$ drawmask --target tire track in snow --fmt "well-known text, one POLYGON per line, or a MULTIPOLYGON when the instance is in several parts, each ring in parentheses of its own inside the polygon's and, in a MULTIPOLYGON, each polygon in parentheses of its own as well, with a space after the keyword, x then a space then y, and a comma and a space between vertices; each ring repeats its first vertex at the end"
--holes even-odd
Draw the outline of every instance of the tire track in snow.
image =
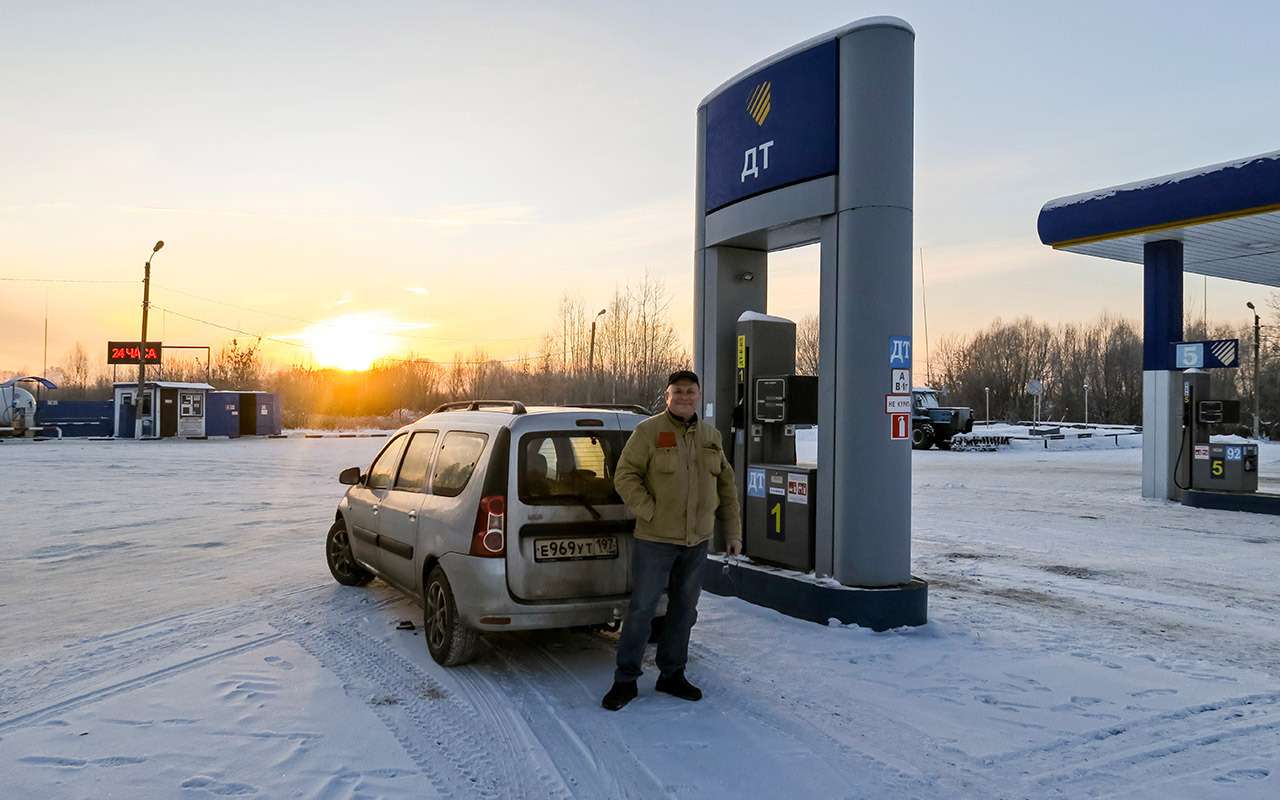
MULTIPOLYGON (((330 588, 326 583, 276 593, 253 602, 171 616, 71 643, 55 658, 46 658, 0 670, 0 710, 17 714, 25 703, 47 703, 51 695, 78 696, 83 693, 78 688, 100 676, 115 674, 155 662, 176 651, 201 646, 210 639, 271 616, 287 609, 311 609, 313 617, 323 613, 325 607, 317 603, 312 595, 330 588)), ((351 610, 384 607, 396 598, 375 600, 371 594, 337 591, 332 596, 340 610, 349 605, 351 610)))
POLYGON ((370 708, 443 796, 506 798, 522 785, 521 778, 528 773, 526 761, 519 754, 492 745, 504 737, 482 722, 476 710, 417 665, 383 641, 348 628, 320 624, 306 632, 299 630, 293 639, 349 687, 370 688, 391 702, 370 702, 370 708))
MULTIPOLYGON (((489 643, 513 676, 527 687, 525 699, 545 708, 547 714, 538 725, 546 735, 539 738, 545 743, 559 735, 565 737, 566 743, 556 747, 557 767, 562 757, 571 774, 589 776, 602 791, 583 789, 579 796, 585 798, 637 798, 672 797, 663 781, 641 761, 620 737, 616 721, 600 709, 594 688, 585 686, 579 674, 569 669, 540 643, 535 633, 518 638, 519 648, 512 639, 494 640, 489 643), (563 710, 582 706, 585 699, 587 711, 571 720, 564 715, 563 710)), ((590 641, 590 637, 578 633, 577 638, 590 641)))
POLYGON ((34 724, 60 713, 119 694, 148 686, 169 677, 285 638, 285 634, 278 632, 257 637, 245 642, 185 660, 139 676, 69 698, 33 711, 0 721, 0 732, 34 724))
POLYGON ((1220 766, 1239 757, 1244 738, 1243 749, 1256 753, 1261 742, 1280 743, 1280 692, 1244 696, 1190 706, 1137 720, 1118 723, 1039 746, 992 756, 989 761, 1006 766, 1014 765, 1034 783, 1044 786, 1066 785, 1073 786, 1095 783, 1097 774, 1116 775, 1110 768, 1122 768, 1126 784, 1136 780, 1133 770, 1150 766, 1159 772, 1151 777, 1167 777, 1183 756, 1201 760, 1205 753, 1228 746, 1227 759, 1196 767, 1195 771, 1220 766))

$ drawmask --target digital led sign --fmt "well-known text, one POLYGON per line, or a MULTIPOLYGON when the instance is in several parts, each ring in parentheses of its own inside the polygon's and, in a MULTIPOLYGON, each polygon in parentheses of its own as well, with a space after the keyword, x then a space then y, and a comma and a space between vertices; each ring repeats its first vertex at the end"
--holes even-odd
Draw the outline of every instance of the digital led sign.
MULTIPOLYGON (((127 364, 138 364, 141 353, 140 341, 109 341, 107 349, 107 361, 108 365, 127 364)), ((163 346, 161 342, 147 342, 144 363, 149 364, 161 364, 163 346)))

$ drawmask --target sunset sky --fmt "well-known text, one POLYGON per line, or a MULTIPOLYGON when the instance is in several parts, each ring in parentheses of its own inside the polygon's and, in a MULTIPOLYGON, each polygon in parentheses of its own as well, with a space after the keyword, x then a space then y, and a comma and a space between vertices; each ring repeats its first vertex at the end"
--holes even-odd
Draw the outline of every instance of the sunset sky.
MULTIPOLYGON (((1035 237, 1036 212, 1049 198, 1279 148, 1274 56, 1280 9, 1273 3, 1090 3, 737 2, 711 3, 5 3, 0 43, 0 277, 117 283, 0 282, 0 370, 40 370, 43 317, 48 304, 50 365, 59 364, 78 340, 100 365, 108 338, 138 337, 141 266, 156 239, 167 242, 154 261, 152 336, 171 344, 218 344, 236 334, 194 319, 285 340, 264 347, 275 363, 312 363, 319 347, 335 353, 358 331, 360 350, 448 358, 480 348, 503 359, 535 352, 566 291, 593 306, 646 270, 673 294, 673 319, 691 348, 694 115, 699 100, 724 79, 776 50, 864 15, 898 14, 917 29, 915 245, 924 249, 932 339, 1024 314, 1052 322, 1092 319, 1104 309, 1137 319, 1141 308, 1141 268, 1049 251, 1035 237)), ((817 309, 817 254, 810 247, 772 258, 770 311, 795 318, 817 309)), ((1209 316, 1243 322, 1245 299, 1264 300, 1263 288, 1210 280, 1209 316)), ((1188 279, 1187 310, 1201 313, 1201 278, 1188 279)), ((916 337, 924 335, 917 259, 916 337)))

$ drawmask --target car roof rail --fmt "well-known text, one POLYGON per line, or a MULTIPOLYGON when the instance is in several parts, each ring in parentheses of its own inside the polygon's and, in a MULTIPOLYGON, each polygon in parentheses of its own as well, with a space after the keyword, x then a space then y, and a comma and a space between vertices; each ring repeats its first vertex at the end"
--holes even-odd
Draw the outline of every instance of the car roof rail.
POLYGON ((468 400, 443 403, 434 409, 431 414, 453 411, 476 411, 494 407, 510 407, 512 413, 517 415, 526 414, 527 410, 524 404, 518 401, 510 400, 468 400))
POLYGON ((648 416, 652 415, 652 411, 639 404, 611 403, 574 403, 569 405, 572 407, 607 410, 622 411, 628 411, 648 416))

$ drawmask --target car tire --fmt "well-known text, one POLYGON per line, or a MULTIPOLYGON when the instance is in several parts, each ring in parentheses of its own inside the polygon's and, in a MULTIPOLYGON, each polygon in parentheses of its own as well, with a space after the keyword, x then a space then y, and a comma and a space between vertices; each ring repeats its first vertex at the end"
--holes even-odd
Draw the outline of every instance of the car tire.
POLYGON ((437 565, 429 573, 424 590, 424 632, 429 653, 438 664, 448 667, 466 663, 475 657, 479 643, 479 632, 465 623, 459 616, 451 586, 443 570, 437 565))
POLYGON ((927 450, 931 448, 934 442, 934 430, 931 425, 926 424, 913 427, 912 432, 911 445, 913 449, 922 450, 927 450))
POLYGON ((338 583, 347 586, 362 586, 368 584, 375 576, 357 563, 351 551, 347 528, 344 521, 338 519, 331 527, 326 538, 326 560, 331 573, 338 583))

